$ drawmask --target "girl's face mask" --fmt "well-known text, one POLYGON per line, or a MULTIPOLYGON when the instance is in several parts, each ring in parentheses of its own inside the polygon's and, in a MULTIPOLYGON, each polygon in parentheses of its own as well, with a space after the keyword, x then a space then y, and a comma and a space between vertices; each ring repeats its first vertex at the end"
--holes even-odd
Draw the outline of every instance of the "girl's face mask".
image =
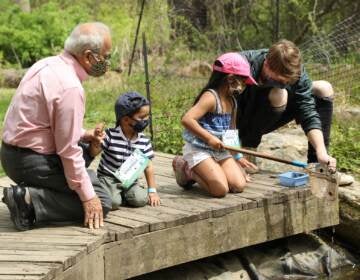
POLYGON ((233 77, 229 77, 228 81, 229 83, 229 91, 231 95, 236 94, 240 94, 245 90, 246 86, 244 78, 235 76, 231 76, 233 77))

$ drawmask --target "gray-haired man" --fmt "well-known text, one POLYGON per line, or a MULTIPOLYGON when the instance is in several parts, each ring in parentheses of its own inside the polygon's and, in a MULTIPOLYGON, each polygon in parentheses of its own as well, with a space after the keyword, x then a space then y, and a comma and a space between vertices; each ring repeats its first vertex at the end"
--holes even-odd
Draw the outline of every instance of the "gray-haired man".
POLYGON ((88 144, 78 144, 82 142, 98 144, 101 140, 102 135, 95 134, 94 130, 86 131, 82 128, 85 109, 84 89, 81 84, 88 76, 101 76, 106 72, 109 66, 109 60, 112 42, 109 28, 103 24, 98 22, 79 24, 72 32, 65 42, 65 49, 62 54, 40 60, 30 68, 22 80, 13 98, 6 114, 3 135, 3 141, 1 149, 1 162, 6 174, 19 185, 5 188, 3 201, 7 204, 13 221, 17 229, 26 230, 38 223, 57 221, 68 221, 84 219, 85 226, 98 228, 103 225, 103 217, 111 208, 111 201, 107 194, 99 187, 95 172, 88 172, 86 168, 94 155, 89 154, 88 144))

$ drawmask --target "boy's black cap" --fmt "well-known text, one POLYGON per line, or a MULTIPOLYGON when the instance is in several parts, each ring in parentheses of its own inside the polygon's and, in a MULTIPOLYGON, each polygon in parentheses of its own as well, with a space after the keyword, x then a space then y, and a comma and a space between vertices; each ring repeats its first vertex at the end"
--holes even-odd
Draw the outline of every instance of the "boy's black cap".
POLYGON ((148 100, 143 96, 139 93, 134 91, 130 91, 132 92, 127 92, 120 96, 118 98, 115 103, 115 105, 116 125, 119 125, 120 119, 125 116, 130 115, 135 112, 143 106, 148 105, 150 104, 148 100))

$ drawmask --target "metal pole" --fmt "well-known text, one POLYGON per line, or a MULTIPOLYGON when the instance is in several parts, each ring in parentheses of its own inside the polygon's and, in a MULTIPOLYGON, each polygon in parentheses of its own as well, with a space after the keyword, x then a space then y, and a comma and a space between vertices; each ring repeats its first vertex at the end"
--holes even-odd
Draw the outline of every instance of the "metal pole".
POLYGON ((150 104, 150 113, 149 111, 150 117, 150 123, 149 128, 150 130, 151 140, 153 143, 153 133, 152 114, 152 104, 151 100, 150 87, 149 74, 148 67, 147 50, 146 37, 144 32, 142 33, 143 45, 143 53, 144 65, 145 79, 146 91, 147 99, 149 100, 150 104))
POLYGON ((276 16, 275 21, 276 19, 275 28, 275 38, 277 42, 279 40, 280 26, 280 0, 276 0, 276 16))
POLYGON ((135 50, 136 48, 138 35, 141 22, 144 8, 144 5, 146 0, 143 0, 142 3, 141 9, 138 21, 136 32, 133 48, 132 53, 129 64, 129 67, 128 76, 130 76, 132 68, 133 59, 134 59, 135 50))

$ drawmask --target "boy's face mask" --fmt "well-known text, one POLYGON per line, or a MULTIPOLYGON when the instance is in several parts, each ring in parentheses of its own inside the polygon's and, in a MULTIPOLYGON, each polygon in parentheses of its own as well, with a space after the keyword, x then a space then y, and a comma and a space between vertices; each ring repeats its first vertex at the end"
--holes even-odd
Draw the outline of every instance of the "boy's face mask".
POLYGON ((149 125, 150 121, 149 119, 145 119, 141 120, 134 119, 132 118, 135 122, 135 123, 136 124, 132 125, 132 128, 137 132, 141 132, 149 125))

